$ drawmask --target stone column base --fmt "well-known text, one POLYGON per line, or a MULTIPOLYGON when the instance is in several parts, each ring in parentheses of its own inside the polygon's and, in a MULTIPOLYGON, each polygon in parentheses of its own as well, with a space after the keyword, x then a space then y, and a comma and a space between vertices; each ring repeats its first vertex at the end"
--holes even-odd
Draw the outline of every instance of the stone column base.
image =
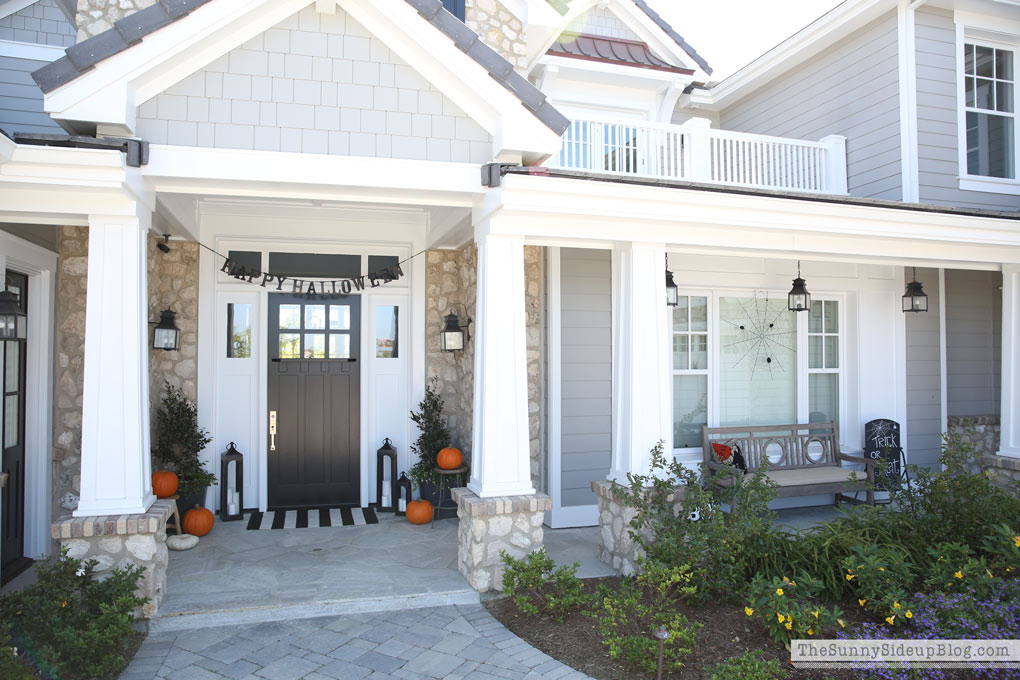
MULTIPOLYGON (((601 542, 596 548, 596 556, 603 562, 624 575, 631 575, 637 571, 639 559, 644 556, 644 551, 631 536, 631 521, 635 518, 637 511, 623 503, 614 491, 612 482, 604 480, 593 481, 591 487, 597 498, 601 542)), ((679 514, 684 488, 677 488, 675 512, 679 514)))
POLYGON ((150 599, 135 615, 149 620, 154 617, 165 594, 168 553, 166 542, 166 523, 172 511, 173 500, 156 500, 145 514, 117 515, 94 517, 62 517, 51 525, 52 538, 59 541, 71 557, 85 560, 92 559, 97 562, 96 573, 100 574, 115 568, 136 565, 145 569, 136 594, 150 599))
POLYGON ((466 488, 454 488, 451 493, 458 506, 459 530, 458 564, 460 572, 474 589, 480 592, 502 589, 503 567, 500 556, 501 550, 518 559, 542 547, 544 514, 552 508, 552 499, 545 494, 481 498, 466 488))

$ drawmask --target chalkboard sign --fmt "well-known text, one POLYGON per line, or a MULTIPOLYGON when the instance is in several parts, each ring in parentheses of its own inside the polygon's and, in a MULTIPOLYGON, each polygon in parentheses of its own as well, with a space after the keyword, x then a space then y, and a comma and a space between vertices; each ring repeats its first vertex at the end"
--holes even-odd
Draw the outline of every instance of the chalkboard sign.
MULTIPOLYGON (((896 479, 900 479, 904 476, 903 459, 903 452, 900 436, 900 424, 892 420, 886 419, 876 419, 865 424, 864 457, 876 461, 877 470, 884 470, 887 476, 896 479)), ((884 485, 877 483, 876 490, 887 490, 884 485)))

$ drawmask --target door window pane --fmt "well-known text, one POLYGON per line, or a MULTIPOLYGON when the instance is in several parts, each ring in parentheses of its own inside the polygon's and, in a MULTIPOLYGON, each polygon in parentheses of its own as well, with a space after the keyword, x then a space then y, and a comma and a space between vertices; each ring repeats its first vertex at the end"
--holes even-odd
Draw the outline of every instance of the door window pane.
POLYGON ((313 330, 325 329, 326 309, 326 305, 305 305, 305 329, 315 329, 313 330))
POLYGON ((376 358, 398 358, 398 306, 377 306, 376 311, 376 358))
POLYGON ((825 337, 825 368, 839 368, 839 353, 838 336, 831 335, 825 337))
POLYGON ((720 329, 720 426, 732 426, 750 424, 779 424, 796 422, 797 407, 796 388, 797 382, 796 313, 788 311, 786 299, 770 300, 762 296, 750 298, 723 297, 719 299, 720 329))
POLYGON ((702 427, 707 424, 707 375, 675 375, 673 379, 673 408, 674 448, 700 447, 702 443, 702 427))
POLYGON ((708 361, 707 334, 691 334, 690 339, 690 346, 691 350, 690 359, 691 364, 690 368, 696 370, 706 370, 708 361))
POLYGON ((689 336, 686 334, 681 335, 674 335, 673 340, 674 364, 674 369, 681 370, 685 370, 690 368, 689 364, 688 351, 689 336))
POLYGON ((296 333, 281 333, 279 336, 279 353, 278 357, 281 359, 296 359, 301 358, 300 347, 300 334, 296 333))
POLYGON ((227 323, 228 335, 227 358, 251 358, 251 304, 243 304, 227 303, 227 323))
POLYGON ((693 296, 689 298, 690 302, 690 331, 707 331, 708 308, 706 296, 693 296))
POLYGON ((809 375, 809 422, 827 422, 839 420, 839 373, 818 373, 809 375))
POLYGON ((4 417, 4 447, 7 448, 15 446, 19 443, 20 433, 19 402, 19 395, 10 395, 5 398, 4 417))
POLYGON ((329 330, 350 330, 350 307, 347 305, 330 305, 329 310, 329 330))
POLYGON ((304 336, 304 348, 302 358, 313 359, 325 358, 325 347, 326 345, 325 334, 321 333, 306 333, 304 336))
POLYGON ((838 318, 838 301, 824 301, 824 332, 829 333, 836 333, 839 331, 838 318))
POLYGON ((347 334, 331 334, 329 337, 329 358, 334 359, 345 359, 350 358, 350 336, 347 334))
POLYGON ((279 308, 279 327, 282 329, 297 329, 301 328, 301 305, 287 304, 282 304, 279 308))
POLYGON ((5 354, 5 392, 14 392, 19 391, 20 381, 20 353, 21 343, 14 341, 6 341, 4 344, 6 349, 5 354))
POLYGON ((673 330, 678 332, 689 330, 689 300, 691 299, 686 296, 679 296, 677 306, 673 308, 673 330))
POLYGON ((823 368, 824 363, 823 356, 823 336, 819 335, 810 335, 808 340, 809 344, 809 368, 823 368))

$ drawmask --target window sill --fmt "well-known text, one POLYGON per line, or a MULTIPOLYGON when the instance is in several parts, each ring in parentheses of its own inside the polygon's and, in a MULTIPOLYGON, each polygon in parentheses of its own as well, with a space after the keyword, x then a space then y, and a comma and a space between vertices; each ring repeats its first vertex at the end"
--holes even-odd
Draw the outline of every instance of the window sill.
POLYGON ((959 180, 959 187, 961 190, 1016 195, 1020 190, 1020 180, 973 176, 962 176, 958 178, 959 180))

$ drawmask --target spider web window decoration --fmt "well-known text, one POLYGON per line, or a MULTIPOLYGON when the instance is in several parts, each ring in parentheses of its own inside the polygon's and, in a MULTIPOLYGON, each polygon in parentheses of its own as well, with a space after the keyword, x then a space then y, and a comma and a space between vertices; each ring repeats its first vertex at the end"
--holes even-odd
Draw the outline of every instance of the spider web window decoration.
POLYGON ((730 349, 729 353, 737 355, 734 367, 749 361, 751 380, 757 371, 767 370, 770 377, 774 375, 774 371, 785 372, 784 358, 795 356, 796 329, 784 315, 789 313, 784 300, 782 307, 774 304, 771 309, 768 293, 760 294, 756 291, 751 299, 736 299, 740 307, 742 320, 738 321, 723 318, 722 321, 734 329, 727 335, 734 339, 722 344, 722 349, 730 349))

